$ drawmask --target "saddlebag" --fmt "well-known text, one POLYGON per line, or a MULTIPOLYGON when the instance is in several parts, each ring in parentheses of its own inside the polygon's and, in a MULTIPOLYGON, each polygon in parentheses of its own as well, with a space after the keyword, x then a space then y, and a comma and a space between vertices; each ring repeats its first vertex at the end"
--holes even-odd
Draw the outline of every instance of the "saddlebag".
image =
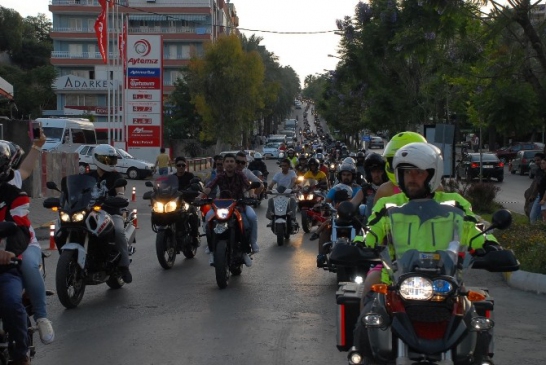
POLYGON ((337 347, 339 351, 348 351, 353 345, 353 332, 360 313, 360 303, 363 291, 363 284, 358 284, 350 282, 343 282, 339 284, 339 289, 336 293, 337 311, 337 347))

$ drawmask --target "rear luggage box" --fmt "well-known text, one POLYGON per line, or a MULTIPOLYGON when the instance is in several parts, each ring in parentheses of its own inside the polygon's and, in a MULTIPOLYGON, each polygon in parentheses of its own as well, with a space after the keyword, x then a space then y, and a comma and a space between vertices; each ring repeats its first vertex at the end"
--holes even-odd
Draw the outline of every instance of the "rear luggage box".
POLYGON ((349 351, 353 344, 353 332, 360 313, 360 303, 364 287, 363 284, 358 284, 350 282, 341 282, 339 285, 339 289, 336 293, 337 311, 337 347, 339 351, 349 351))

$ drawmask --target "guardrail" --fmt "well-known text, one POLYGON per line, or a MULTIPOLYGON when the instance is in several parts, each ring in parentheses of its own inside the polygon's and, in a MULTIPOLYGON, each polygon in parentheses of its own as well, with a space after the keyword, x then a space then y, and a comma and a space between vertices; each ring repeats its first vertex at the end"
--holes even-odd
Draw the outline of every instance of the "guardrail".
POLYGON ((204 158, 188 159, 187 161, 188 167, 188 171, 192 172, 201 171, 208 169, 212 167, 213 159, 210 157, 206 157, 204 158))

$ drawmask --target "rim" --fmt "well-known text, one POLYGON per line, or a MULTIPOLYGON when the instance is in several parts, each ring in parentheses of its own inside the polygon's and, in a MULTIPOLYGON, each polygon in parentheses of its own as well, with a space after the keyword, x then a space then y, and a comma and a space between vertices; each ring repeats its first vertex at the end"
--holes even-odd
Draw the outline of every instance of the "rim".
POLYGON ((172 235, 167 235, 166 242, 166 248, 164 251, 164 257, 166 262, 172 265, 174 262, 176 255, 176 249, 172 235))
POLYGON ((82 272, 76 261, 72 259, 69 263, 67 271, 68 274, 66 280, 66 289, 67 293, 70 298, 77 298, 81 295, 83 286, 83 278, 78 279, 77 277, 82 275, 77 275, 82 272))

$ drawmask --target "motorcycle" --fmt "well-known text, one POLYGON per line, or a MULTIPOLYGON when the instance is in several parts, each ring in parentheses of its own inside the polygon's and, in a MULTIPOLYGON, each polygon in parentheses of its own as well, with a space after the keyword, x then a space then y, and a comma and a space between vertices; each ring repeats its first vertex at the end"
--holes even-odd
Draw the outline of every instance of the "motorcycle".
POLYGON ((111 289, 120 289, 124 284, 118 265, 121 256, 115 247, 115 235, 113 219, 105 210, 114 210, 120 213, 124 220, 124 226, 129 256, 135 252, 135 227, 133 222, 136 217, 136 210, 130 213, 126 208, 129 203, 125 198, 108 196, 109 191, 127 184, 126 179, 118 179, 111 188, 107 188, 104 181, 97 185, 97 180, 90 175, 70 175, 62 180, 62 192, 54 182, 47 182, 47 188, 61 192, 60 198, 48 198, 44 200, 43 207, 59 212, 59 228, 55 235, 56 244, 60 254, 56 271, 56 290, 61 304, 68 309, 77 307, 82 299, 87 285, 95 285, 106 283, 111 289))
POLYGON ((173 267, 177 254, 182 253, 186 258, 191 259, 196 255, 197 248, 190 233, 191 232, 190 219, 191 215, 196 213, 190 210, 191 201, 199 192, 199 184, 195 189, 187 191, 178 191, 178 178, 174 175, 168 175, 170 176, 157 178, 154 182, 147 181, 145 186, 153 187, 153 191, 149 191, 144 194, 143 199, 150 200, 152 207, 151 219, 152 229, 156 234, 156 255, 161 266, 165 269, 170 269, 173 267))
MULTIPOLYGON (((409 364, 418 363, 450 365, 475 364, 492 364, 489 358, 493 355, 492 330, 494 325, 492 314, 494 303, 486 289, 467 287, 463 284, 462 277, 467 268, 482 269, 494 272, 508 272, 518 270, 519 263, 511 250, 481 251, 482 256, 474 257, 469 254, 472 250, 472 240, 493 228, 504 229, 511 224, 511 214, 507 211, 498 211, 493 216, 493 225, 470 240, 470 246, 462 246, 458 239, 464 235, 462 229, 464 217, 460 209, 430 200, 424 201, 413 200, 403 206, 389 208, 388 213, 391 223, 390 237, 397 254, 395 263, 391 259, 387 246, 381 246, 375 249, 363 248, 363 257, 380 258, 392 284, 374 284, 364 304, 362 319, 357 321, 352 315, 351 323, 340 324, 349 330, 356 321, 354 343, 348 354, 349 364, 375 364, 384 363, 409 364), (443 249, 419 251, 414 249, 402 251, 408 244, 396 241, 401 239, 399 232, 408 232, 412 225, 421 233, 430 232, 430 238, 424 237, 423 243, 443 249), (415 217, 411 223, 396 218, 395 214, 415 217)), ((348 303, 348 284, 344 284, 338 294, 337 302, 342 306, 348 303)), ((339 338, 337 347, 342 351, 350 345, 339 338)), ((362 292, 360 287, 353 287, 351 293, 362 292)))
POLYGON ((323 196, 317 188, 318 182, 313 179, 305 179, 302 183, 302 187, 301 191, 298 195, 298 209, 301 213, 301 225, 305 233, 309 233, 312 227, 320 224, 327 219, 323 216, 320 208, 314 208, 324 200, 323 196))
POLYGON ((267 183, 267 178, 269 174, 269 172, 263 173, 259 170, 254 170, 251 172, 261 180, 263 184, 263 188, 258 197, 257 198, 257 202, 254 206, 254 208, 256 208, 261 205, 261 201, 267 199, 267 194, 266 192, 268 184, 267 183))
MULTIPOLYGON (((23 290, 22 297, 22 302, 25 309, 27 322, 27 330, 29 349, 29 356, 32 360, 36 353, 36 348, 34 342, 34 334, 37 330, 37 327, 33 326, 30 319, 34 314, 34 309, 27 293, 23 290)), ((2 319, 0 316, 0 364, 10 364, 13 357, 13 349, 14 343, 10 339, 9 333, 4 329, 2 319)), ((15 233, 18 229, 17 225, 14 222, 0 222, 0 240, 10 236, 15 233)), ((40 267, 40 271, 44 280, 46 275, 45 270, 45 258, 48 256, 42 253, 42 264, 40 267)), ((9 265, 9 266, 14 268, 19 266, 21 264, 21 260, 15 257, 9 265)), ((54 295, 53 291, 47 290, 46 292, 46 296, 54 295)))
POLYGON ((337 182, 337 164, 333 161, 329 161, 328 163, 327 161, 328 171, 328 177, 330 186, 334 186, 337 182))
MULTIPOLYGON (((337 209, 327 202, 322 205, 329 211, 331 223, 331 233, 330 240, 319 247, 319 254, 317 257, 317 267, 332 272, 336 273, 337 278, 337 282, 343 282, 350 281, 356 274, 356 270, 351 265, 347 266, 331 260, 332 253, 351 245, 357 235, 363 235, 362 228, 363 224, 359 221, 353 205, 350 201, 346 201, 339 204, 337 209)), ((365 276, 369 265, 358 272, 361 276, 365 276)))
POLYGON ((273 196, 269 199, 273 202, 267 206, 270 211, 271 218, 271 226, 272 232, 277 236, 277 246, 283 246, 285 238, 287 241, 291 234, 296 234, 299 230, 299 226, 295 219, 296 211, 289 211, 290 207, 290 200, 294 193, 293 189, 287 189, 281 186, 267 193, 273 196))
MULTIPOLYGON (((214 252, 214 263, 216 280, 220 290, 227 287, 231 275, 237 276, 242 273, 242 267, 244 263, 243 254, 250 253, 250 231, 247 225, 243 224, 243 217, 240 210, 246 205, 254 205, 257 199, 249 198, 235 199, 223 197, 226 192, 221 192, 219 199, 195 199, 194 204, 198 206, 205 206, 210 205, 210 209, 213 209, 214 213, 206 223, 207 240, 211 243, 211 251, 214 252)), ((260 186, 260 182, 252 182, 249 189, 254 189, 260 186)))

